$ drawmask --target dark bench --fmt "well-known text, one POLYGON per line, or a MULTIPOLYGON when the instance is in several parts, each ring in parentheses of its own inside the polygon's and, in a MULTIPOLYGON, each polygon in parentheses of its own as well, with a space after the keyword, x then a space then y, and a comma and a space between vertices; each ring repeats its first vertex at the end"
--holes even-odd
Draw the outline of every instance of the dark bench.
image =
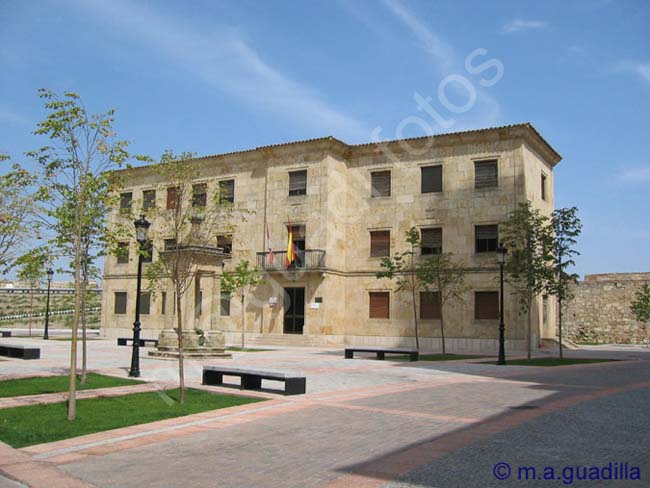
POLYGON ((377 359, 380 360, 385 360, 385 354, 391 354, 408 355, 410 361, 418 361, 419 356, 419 352, 417 349, 403 348, 390 348, 368 347, 345 347, 345 359, 352 359, 354 355, 354 352, 361 352, 376 353, 377 359))
POLYGON ((15 358, 19 358, 27 360, 30 359, 40 359, 40 348, 33 347, 29 346, 15 345, 5 344, 0 344, 0 356, 5 356, 15 358))
POLYGON ((12 331, 0 331, 0 337, 11 337, 12 335, 12 331))
POLYGON ((204 366, 203 373, 202 384, 207 385, 223 385, 223 376, 239 376, 241 379, 241 389, 261 389, 261 379, 281 381, 285 383, 284 395, 290 395, 305 394, 306 390, 306 378, 297 374, 270 370, 261 370, 239 367, 215 366, 204 366))
MULTIPOLYGON (((157 347, 158 343, 158 339, 146 339, 140 338, 139 343, 140 347, 145 347, 147 343, 157 347)), ((121 337, 117 339, 117 346, 126 346, 133 343, 133 338, 121 337)))

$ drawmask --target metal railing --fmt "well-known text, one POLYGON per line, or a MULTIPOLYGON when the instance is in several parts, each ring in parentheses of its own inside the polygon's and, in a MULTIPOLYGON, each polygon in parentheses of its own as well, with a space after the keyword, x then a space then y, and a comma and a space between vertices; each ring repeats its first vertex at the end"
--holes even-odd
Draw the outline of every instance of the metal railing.
POLYGON ((303 251, 300 250, 296 251, 296 260, 290 266, 286 267, 286 251, 273 252, 273 261, 270 260, 269 252, 257 252, 257 267, 269 271, 313 270, 322 270, 326 268, 326 251, 317 249, 311 249, 303 251))

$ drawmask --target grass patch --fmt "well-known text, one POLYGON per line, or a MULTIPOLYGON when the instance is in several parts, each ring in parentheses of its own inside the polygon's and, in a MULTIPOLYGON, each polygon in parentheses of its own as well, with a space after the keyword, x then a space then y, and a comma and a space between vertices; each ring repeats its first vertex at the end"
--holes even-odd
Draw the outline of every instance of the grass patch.
POLYGON ((226 349, 227 351, 240 352, 257 352, 272 351, 272 349, 267 349, 251 348, 231 347, 227 347, 226 349))
MULTIPOLYGON (((69 380, 69 376, 65 375, 57 376, 38 377, 24 378, 0 381, 0 397, 8 397, 63 392, 68 391, 69 380)), ((143 383, 142 381, 106 376, 93 373, 89 373, 85 384, 81 385, 79 381, 80 375, 77 379, 77 389, 82 390, 103 388, 132 385, 143 383)))
POLYGON ((186 402, 182 405, 178 403, 179 393, 178 389, 161 392, 134 393, 129 395, 81 400, 77 401, 77 419, 71 422, 67 420, 67 403, 45 404, 13 408, 0 410, 0 440, 16 448, 60 440, 128 426, 141 424, 260 401, 264 399, 218 394, 188 388, 186 392, 186 402))
MULTIPOLYGON (((491 357, 489 356, 474 355, 452 354, 419 354, 419 361, 448 361, 470 359, 477 359, 491 357)), ((386 355, 386 359, 390 360, 403 361, 409 361, 409 355, 399 356, 386 355)))
MULTIPOLYGON (((543 358, 522 359, 508 360, 506 358, 507 365, 539 366, 560 366, 580 364, 585 364, 617 361, 612 359, 592 358, 564 358, 562 359, 550 357, 545 357, 543 358)), ((491 362, 486 364, 497 364, 491 362)))

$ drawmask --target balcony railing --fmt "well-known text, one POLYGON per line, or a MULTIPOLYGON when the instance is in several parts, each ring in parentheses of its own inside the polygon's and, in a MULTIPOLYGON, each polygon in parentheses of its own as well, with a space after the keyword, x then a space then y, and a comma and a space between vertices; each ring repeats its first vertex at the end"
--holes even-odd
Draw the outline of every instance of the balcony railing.
POLYGON ((313 270, 322 270, 326 268, 325 258, 327 252, 323 250, 313 249, 314 250, 296 251, 296 259, 290 266, 286 267, 286 251, 273 252, 273 258, 272 262, 270 261, 269 252, 257 252, 257 267, 269 271, 313 270))

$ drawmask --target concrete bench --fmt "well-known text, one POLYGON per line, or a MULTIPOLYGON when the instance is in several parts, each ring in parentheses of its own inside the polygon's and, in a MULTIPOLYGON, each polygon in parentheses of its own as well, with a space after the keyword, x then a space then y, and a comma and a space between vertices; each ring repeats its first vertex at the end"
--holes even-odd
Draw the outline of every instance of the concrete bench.
POLYGON ((203 366, 203 373, 202 384, 207 385, 223 385, 223 376, 238 376, 241 378, 240 389, 261 389, 261 379, 281 381, 285 383, 284 395, 290 395, 305 394, 306 390, 306 378, 297 374, 270 370, 261 370, 239 367, 215 366, 203 366))
MULTIPOLYGON (((140 338, 139 343, 140 347, 144 347, 148 344, 150 344, 157 348, 158 343, 158 339, 148 339, 140 338)), ((121 337, 117 339, 117 346, 126 346, 133 343, 133 338, 121 337)))
POLYGON ((418 361, 419 356, 419 352, 417 349, 403 348, 391 348, 369 347, 347 347, 345 350, 345 359, 352 359, 354 355, 354 352, 376 353, 377 360, 385 360, 385 354, 389 354, 408 355, 410 361, 418 361))
POLYGON ((40 359, 40 348, 28 346, 8 344, 0 344, 0 356, 5 356, 15 358, 19 358, 27 360, 30 359, 40 359))
POLYGON ((12 336, 12 331, 0 331, 0 337, 5 337, 7 338, 12 336))

